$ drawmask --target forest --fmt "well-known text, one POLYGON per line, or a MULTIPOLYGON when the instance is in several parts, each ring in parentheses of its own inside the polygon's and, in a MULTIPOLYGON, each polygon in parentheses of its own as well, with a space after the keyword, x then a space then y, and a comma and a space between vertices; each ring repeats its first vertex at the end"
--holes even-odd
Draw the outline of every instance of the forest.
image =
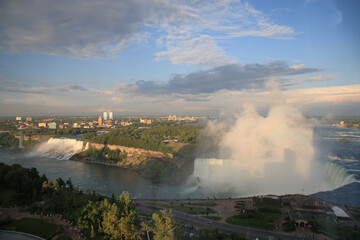
POLYGON ((166 153, 173 153, 174 149, 164 143, 164 140, 172 141, 171 140, 182 143, 195 143, 199 134, 201 127, 197 126, 187 125, 175 125, 170 126, 166 125, 159 125, 152 127, 140 127, 137 125, 133 125, 120 128, 103 135, 93 137, 91 141, 95 143, 114 145, 119 145, 129 147, 139 148, 147 150, 160 151, 166 153))
MULTIPOLYGON (((44 174, 40 176, 38 172, 35 168, 27 169, 17 164, 10 166, 0 162, 0 205, 3 207, 20 206, 22 210, 30 213, 39 215, 44 214, 60 214, 65 219, 80 227, 84 235, 89 239, 138 239, 157 240, 196 239, 201 240, 210 239, 229 240, 244 239, 240 235, 232 233, 228 234, 219 233, 216 229, 199 228, 197 236, 191 238, 179 225, 173 217, 171 210, 162 210, 158 213, 153 213, 148 217, 137 213, 135 202, 125 190, 117 199, 113 193, 111 197, 106 197, 93 192, 83 191, 73 185, 71 178, 65 181, 60 178, 53 180, 49 180, 44 174)), ((0 220, 0 229, 6 229, 11 219, 0 220)))

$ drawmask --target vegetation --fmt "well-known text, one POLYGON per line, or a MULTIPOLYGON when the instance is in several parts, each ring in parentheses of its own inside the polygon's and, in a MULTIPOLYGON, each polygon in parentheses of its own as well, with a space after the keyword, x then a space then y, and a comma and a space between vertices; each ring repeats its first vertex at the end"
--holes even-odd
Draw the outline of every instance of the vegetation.
POLYGON ((4 133, 0 133, 0 145, 7 147, 18 147, 19 145, 19 140, 12 135, 12 134, 6 132, 4 133))
POLYGON ((233 233, 227 234, 221 233, 215 228, 203 228, 205 229, 200 229, 197 233, 198 237, 197 235, 196 239, 201 240, 245 240, 246 238, 240 235, 241 234, 233 233))
POLYGON ((156 202, 152 203, 148 203, 151 205, 165 208, 172 209, 176 211, 182 212, 190 214, 211 214, 216 213, 216 211, 212 209, 208 208, 197 207, 185 206, 182 204, 180 205, 172 204, 154 203, 156 202))
POLYGON ((83 140, 90 140, 97 136, 97 133, 95 132, 89 132, 85 133, 82 137, 83 140))
POLYGON ((212 207, 212 206, 216 206, 216 202, 188 202, 187 205, 203 206, 212 207))
MULTIPOLYGON (((152 229, 154 236, 153 240, 171 240, 175 239, 175 231, 176 225, 175 227, 175 222, 172 217, 172 211, 170 210, 160 210, 160 214, 156 213, 155 212, 152 216, 153 222, 154 220, 153 226, 148 229, 152 229)), ((144 228, 145 231, 149 228, 144 228)))
POLYGON ((140 148, 148 150, 159 151, 166 153, 173 153, 174 151, 172 147, 168 146, 164 143, 164 140, 175 140, 181 143, 195 143, 197 138, 197 134, 200 127, 189 125, 184 126, 182 125, 170 125, 172 126, 164 125, 159 125, 149 128, 139 127, 139 124, 135 124, 133 125, 124 127, 110 132, 110 133, 94 137, 93 136, 92 142, 103 144, 118 145, 129 147, 140 148))
MULTIPOLYGON (((64 218, 76 223, 91 237, 113 239, 135 239, 146 233, 149 239, 168 239, 177 239, 176 226, 175 222, 172 218, 172 212, 163 210, 160 214, 154 213, 151 221, 142 221, 136 216, 134 200, 131 200, 128 192, 123 192, 117 200, 114 195, 109 200, 95 193, 84 193, 72 185, 71 178, 65 182, 60 178, 56 180, 50 181, 44 175, 40 177, 36 169, 26 169, 17 164, 10 166, 0 163, 0 176, 1 206, 8 206, 17 205, 30 206, 25 210, 31 213, 44 214, 61 214, 64 218)), ((0 228, 5 229, 10 229, 27 232, 41 237, 48 238, 59 232, 59 227, 55 225, 44 225, 40 220, 32 219, 23 219, 19 221, 7 221, 0 223, 0 228)))
POLYGON ((282 223, 282 227, 284 231, 288 232, 296 230, 296 224, 295 220, 291 219, 289 215, 287 215, 283 221, 282 223))
POLYGON ((90 148, 81 154, 85 155, 83 156, 91 157, 94 161, 98 162, 107 163, 115 163, 120 162, 126 158, 127 156, 127 154, 120 151, 119 149, 115 150, 110 150, 110 149, 106 147, 104 148, 99 150, 94 148, 90 148))
POLYGON ((169 180, 175 175, 173 175, 178 169, 178 167, 175 161, 171 159, 148 159, 145 164, 143 168, 143 172, 144 176, 149 177, 154 183, 158 183, 164 181, 169 180))
POLYGON ((352 128, 360 128, 360 117, 335 117, 334 116, 333 121, 339 122, 344 121, 344 123, 345 123, 347 127, 352 128))
POLYGON ((332 221, 328 220, 313 220, 312 224, 318 225, 317 226, 316 230, 319 231, 323 231, 339 237, 340 240, 351 239, 359 239, 360 235, 360 233, 356 227, 352 228, 347 226, 341 226, 332 221))
POLYGON ((267 230, 274 230, 275 228, 274 222, 281 217, 281 210, 278 208, 266 206, 264 206, 262 207, 257 208, 256 212, 252 212, 244 213, 230 217, 226 220, 228 223, 238 225, 249 227, 259 228, 267 230))
POLYGON ((36 169, 34 168, 28 169, 24 168, 17 164, 10 166, 0 162, 0 204, 4 206, 9 206, 15 204, 28 204, 35 201, 41 199, 42 195, 42 186, 43 182, 47 180, 46 176, 44 175, 40 177, 36 169))
POLYGON ((5 230, 18 231, 22 232, 27 233, 41 237, 45 239, 49 239, 60 232, 60 228, 58 225, 49 223, 45 223, 41 220, 39 219, 23 218, 19 220, 12 220, 0 226, 0 229, 5 230))

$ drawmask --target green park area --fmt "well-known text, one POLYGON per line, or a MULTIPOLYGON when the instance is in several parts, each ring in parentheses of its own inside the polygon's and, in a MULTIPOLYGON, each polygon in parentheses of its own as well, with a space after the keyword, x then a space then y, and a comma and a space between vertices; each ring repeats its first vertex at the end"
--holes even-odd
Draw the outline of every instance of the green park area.
POLYGON ((347 226, 341 226, 335 223, 335 222, 331 220, 327 220, 321 219, 323 220, 317 220, 315 221, 316 229, 317 231, 324 232, 331 234, 338 237, 339 240, 354 239, 356 239, 356 233, 351 227, 347 226))
POLYGON ((227 223, 249 227, 258 228, 266 230, 272 230, 276 229, 274 224, 276 220, 280 218, 281 214, 281 210, 278 208, 266 206, 262 206, 264 207, 258 207, 255 212, 250 212, 244 213, 230 217, 226 220, 227 223))
POLYGON ((58 225, 49 223, 45 223, 40 219, 23 218, 19 220, 8 220, 4 223, 0 225, 0 229, 4 230, 17 231, 26 233, 38 236, 45 239, 49 239, 54 236, 60 232, 60 228, 58 225))
POLYGON ((161 203, 151 202, 152 203, 147 203, 150 205, 164 208, 169 209, 175 210, 176 211, 194 215, 199 214, 205 215, 212 214, 216 213, 216 211, 208 207, 207 208, 203 207, 195 207, 189 206, 182 204, 165 204, 161 203))

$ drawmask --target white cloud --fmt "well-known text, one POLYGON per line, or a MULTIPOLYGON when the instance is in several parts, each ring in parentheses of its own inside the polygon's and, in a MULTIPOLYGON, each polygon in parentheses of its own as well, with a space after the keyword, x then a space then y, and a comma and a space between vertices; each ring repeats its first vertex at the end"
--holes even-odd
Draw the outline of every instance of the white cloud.
POLYGON ((166 39, 167 51, 162 51, 156 54, 156 60, 162 60, 168 58, 172 63, 179 64, 206 65, 222 65, 236 62, 235 58, 226 54, 219 45, 217 39, 230 39, 248 36, 255 37, 262 37, 282 39, 291 39, 296 34, 293 28, 275 24, 263 13, 255 9, 248 3, 235 0, 229 0, 223 1, 208 1, 205 3, 201 1, 194 1, 178 4, 181 13, 184 18, 182 21, 178 21, 174 24, 170 21, 162 26, 167 33, 167 37, 161 36, 158 42, 162 42, 166 39))
POLYGON ((168 59, 175 64, 208 65, 220 65, 237 62, 235 58, 225 53, 217 40, 236 38, 247 36, 285 39, 292 38, 296 32, 290 27, 276 24, 262 12, 255 9, 248 3, 236 0, 186 1, 168 0, 130 0, 116 1, 106 0, 100 1, 92 0, 60 1, 36 0, 15 0, 11 1, 0 1, 0 48, 14 52, 36 52, 59 55, 65 55, 80 58, 87 58, 94 57, 107 58, 116 57, 119 52, 134 42, 145 41, 152 36, 158 39, 157 43, 166 48, 155 55, 155 59, 159 60, 168 59))
POLYGON ((16 0, 12 1, 0 1, 0 46, 9 50, 16 52, 37 52, 60 55, 66 55, 79 58, 98 57, 111 57, 124 48, 130 42, 134 41, 141 31, 145 21, 149 20, 159 6, 159 1, 155 0, 151 1, 130 0, 118 1, 114 1, 106 0, 102 1, 90 0, 78 0, 74 1, 66 0, 57 2, 44 0, 16 0))
POLYGON ((174 64, 180 64, 203 65, 220 65, 233 63, 237 62, 235 58, 227 56, 221 48, 217 46, 215 40, 210 36, 204 35, 199 37, 186 39, 187 40, 168 40, 168 51, 159 52, 155 54, 155 59, 159 61, 160 60, 168 59, 174 64))

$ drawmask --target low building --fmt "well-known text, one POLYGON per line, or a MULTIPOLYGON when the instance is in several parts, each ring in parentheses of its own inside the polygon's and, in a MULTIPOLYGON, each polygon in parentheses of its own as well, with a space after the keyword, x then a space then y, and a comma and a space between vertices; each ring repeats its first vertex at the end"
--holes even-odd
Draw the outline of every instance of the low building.
POLYGON ((45 122, 40 122, 39 124, 38 122, 38 127, 42 127, 46 128, 47 127, 47 123, 45 122))
POLYGON ((58 129, 59 125, 58 127, 58 123, 54 122, 52 122, 48 124, 50 130, 51 129, 58 129))
POLYGON ((113 126, 114 125, 114 121, 111 119, 110 118, 107 122, 108 127, 109 126, 113 126))
POLYGON ((143 124, 151 125, 152 124, 152 120, 150 119, 144 119, 140 118, 140 123, 145 123, 143 124))
POLYGON ((21 121, 22 118, 20 117, 16 117, 16 121, 21 121))
POLYGON ((332 209, 338 221, 339 220, 349 220, 351 219, 349 215, 342 209, 336 206, 332 207, 332 209))
POLYGON ((310 227, 309 222, 310 216, 305 212, 294 211, 289 214, 291 219, 295 221, 297 227, 310 227))
POLYGON ((123 126, 127 126, 132 125, 132 122, 128 121, 129 122, 121 122, 122 127, 123 126))
POLYGON ((33 120, 32 117, 26 117, 26 121, 32 121, 33 120))

